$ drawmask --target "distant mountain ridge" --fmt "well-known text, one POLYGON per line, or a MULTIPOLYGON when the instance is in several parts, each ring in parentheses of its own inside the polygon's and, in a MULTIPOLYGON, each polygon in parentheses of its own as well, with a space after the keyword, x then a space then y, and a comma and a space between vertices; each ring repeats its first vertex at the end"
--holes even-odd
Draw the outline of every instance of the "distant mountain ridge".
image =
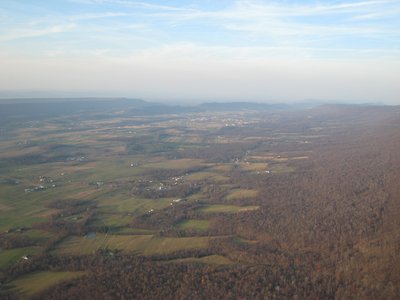
MULTIPOLYGON (((195 106, 186 105, 171 105, 160 103, 150 102, 135 98, 125 98, 117 97, 113 98, 107 97, 84 97, 78 98, 74 97, 56 98, 18 98, 0 99, 0 124, 12 120, 24 119, 26 121, 39 119, 43 117, 54 117, 77 113, 88 112, 94 114, 98 114, 114 112, 123 112, 125 116, 172 114, 205 112, 210 111, 230 111, 253 110, 259 111, 268 110, 307 109, 317 107, 321 104, 308 102, 287 104, 288 103, 266 103, 244 102, 209 102, 200 104, 195 106)), ((334 105, 334 107, 339 106, 343 105, 334 105)))
POLYGON ((205 109, 207 110, 211 109, 216 110, 239 110, 248 109, 252 110, 265 109, 285 109, 290 107, 290 105, 289 104, 281 103, 273 104, 265 103, 243 102, 206 102, 208 103, 203 103, 198 105, 197 107, 201 109, 205 109))
POLYGON ((112 101, 115 103, 116 101, 121 102, 126 102, 140 104, 146 104, 151 103, 138 98, 113 97, 37 97, 27 98, 23 98, 0 98, 0 104, 15 104, 20 103, 31 104, 36 103, 34 104, 45 103, 52 103, 75 102, 108 102, 112 101))

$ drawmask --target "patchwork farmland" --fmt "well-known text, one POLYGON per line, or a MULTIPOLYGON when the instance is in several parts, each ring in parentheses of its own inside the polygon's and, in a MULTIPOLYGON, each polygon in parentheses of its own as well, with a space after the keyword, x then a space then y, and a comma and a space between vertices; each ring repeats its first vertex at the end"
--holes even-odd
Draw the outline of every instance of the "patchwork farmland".
MULTIPOLYGON (((255 298, 263 295, 267 298, 358 298, 370 299, 382 292, 382 284, 391 282, 383 289, 387 299, 395 299, 400 287, 398 244, 400 238, 398 195, 399 130, 398 110, 370 107, 349 107, 343 106, 306 109, 266 109, 261 111, 248 109, 203 110, 144 113, 136 113, 135 109, 83 112, 38 118, 11 119, 0 128, 0 298, 57 298, 58 292, 65 291, 67 297, 75 297, 78 290, 86 294, 90 285, 127 278, 120 288, 133 288, 132 293, 159 285, 157 292, 179 290, 182 296, 206 286, 217 296, 217 284, 240 295, 236 287, 244 285, 243 290, 248 292, 253 285, 257 290, 255 298), (127 282, 135 277, 146 278, 153 284, 148 285, 140 279, 134 288, 127 282), (182 277, 171 282, 171 271, 182 277), (241 276, 248 276, 248 283, 241 282, 241 276), (343 283, 352 288, 342 289, 343 283)), ((110 284, 109 291, 111 298, 121 292, 110 284)))

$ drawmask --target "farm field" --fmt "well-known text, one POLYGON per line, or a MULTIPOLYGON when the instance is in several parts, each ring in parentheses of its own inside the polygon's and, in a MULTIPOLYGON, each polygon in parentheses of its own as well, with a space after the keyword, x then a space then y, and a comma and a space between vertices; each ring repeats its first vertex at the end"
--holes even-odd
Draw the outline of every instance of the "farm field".
POLYGON ((23 260, 23 256, 31 256, 39 252, 40 250, 39 248, 35 247, 21 247, 23 248, 4 249, 0 250, 0 268, 4 268, 14 263, 17 263, 23 260))
POLYGON ((184 220, 180 222, 179 222, 177 226, 182 229, 193 229, 202 231, 206 231, 209 227, 210 225, 210 221, 208 220, 184 220))
MULTIPOLYGON (((297 295, 301 299, 378 299, 382 292, 386 299, 395 299, 400 292, 398 244, 400 240, 398 174, 400 132, 397 108, 355 107, 324 107, 287 109, 275 108, 230 110, 229 106, 222 110, 180 108, 139 110, 135 107, 97 112, 80 111, 68 114, 17 117, 1 122, 0 135, 0 297, 45 298, 54 290, 63 289, 71 298, 75 291, 104 282, 119 280, 126 291, 134 285, 137 292, 146 286, 187 291, 196 286, 205 290, 223 286, 228 289, 244 285, 246 289, 256 288, 269 298, 290 299, 297 295), (138 278, 146 278, 150 283, 126 279, 138 278), (241 278, 249 278, 245 284, 241 278)), ((118 285, 110 284, 107 288, 111 291, 118 285)))
POLYGON ((257 197, 258 193, 258 191, 257 190, 245 189, 235 189, 237 190, 233 190, 228 194, 227 199, 229 200, 242 199, 249 198, 253 198, 257 197))
POLYGON ((256 206, 240 206, 230 205, 226 205, 220 204, 222 205, 207 205, 198 209, 202 212, 209 213, 233 213, 244 212, 258 209, 260 207, 256 206))
POLYGON ((170 262, 175 263, 200 263, 207 264, 224 265, 228 265, 232 264, 232 261, 222 256, 218 255, 209 255, 211 256, 207 256, 199 258, 186 258, 173 260, 170 262))
POLYGON ((111 235, 99 234, 92 237, 70 237, 60 243, 54 250, 56 254, 93 254, 100 249, 105 249, 145 255, 170 254, 182 250, 207 248, 209 239, 206 237, 184 237, 180 238, 164 237, 157 237, 153 235, 111 235))
POLYGON ((85 275, 85 272, 38 272, 34 273, 25 275, 18 279, 13 281, 9 284, 12 290, 13 290, 24 299, 28 299, 32 296, 48 288, 61 282, 66 281, 77 278, 81 276, 85 275))

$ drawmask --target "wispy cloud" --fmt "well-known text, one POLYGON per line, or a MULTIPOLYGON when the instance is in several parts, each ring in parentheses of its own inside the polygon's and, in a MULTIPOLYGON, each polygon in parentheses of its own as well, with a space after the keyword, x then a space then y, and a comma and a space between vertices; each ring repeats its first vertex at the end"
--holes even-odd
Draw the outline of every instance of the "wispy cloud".
POLYGON ((400 13, 394 14, 392 4, 400 5, 400 1, 368 1, 332 4, 313 4, 293 5, 255 1, 237 1, 234 5, 217 11, 196 10, 180 12, 161 12, 150 14, 153 18, 164 18, 174 23, 183 23, 198 20, 204 20, 214 22, 215 26, 220 26, 232 31, 243 31, 251 33, 286 37, 292 35, 300 36, 318 35, 329 36, 348 35, 373 36, 397 33, 397 28, 383 23, 353 23, 354 19, 367 21, 371 18, 379 16, 381 18, 389 17, 393 18, 400 17, 400 13), (328 17, 334 17, 334 22, 328 17), (327 17, 326 21, 321 17, 327 17))
POLYGON ((73 21, 88 20, 98 19, 109 18, 116 18, 130 15, 132 15, 127 13, 121 12, 106 12, 104 13, 88 13, 73 15, 68 16, 65 18, 73 21))
POLYGON ((88 4, 97 5, 115 5, 133 8, 141 8, 150 10, 154 10, 177 11, 190 11, 191 9, 183 7, 175 6, 170 6, 166 5, 156 4, 145 2, 135 1, 113 0, 69 0, 72 2, 88 4))
POLYGON ((305 6, 310 14, 321 13, 349 13, 357 11, 357 10, 366 8, 369 9, 376 9, 376 8, 386 4, 394 3, 397 1, 389 0, 387 1, 383 0, 378 1, 369 1, 351 2, 347 2, 337 4, 333 4, 317 5, 313 7, 311 6, 305 6))
POLYGON ((35 38, 55 34, 57 34, 69 31, 76 27, 76 24, 72 23, 67 24, 61 24, 43 28, 19 28, 10 30, 0 36, 0 41, 3 42, 21 39, 28 38, 35 38))
MULTIPOLYGON (((378 41, 400 38, 400 0, 345 1, 309 2, 302 4, 298 2, 290 2, 242 0, 233 2, 229 5, 214 8, 198 5, 165 5, 160 2, 131 1, 123 0, 70 0, 71 3, 85 4, 85 9, 89 11, 72 14, 65 13, 47 21, 48 28, 43 30, 21 29, 19 33, 11 27, 4 31, 3 41, 17 38, 40 36, 47 33, 57 33, 54 23, 67 22, 73 22, 78 33, 80 29, 89 36, 89 30, 97 31, 97 27, 104 31, 104 36, 115 34, 117 29, 123 37, 123 28, 130 29, 137 29, 138 35, 143 28, 136 27, 135 23, 146 24, 146 28, 152 27, 152 39, 161 43, 169 42, 212 43, 204 39, 200 41, 196 33, 190 34, 190 28, 204 26, 213 30, 222 36, 219 43, 224 43, 223 35, 228 33, 237 34, 230 40, 239 45, 245 43, 254 43, 272 47, 287 45, 313 47, 321 47, 321 41, 331 43, 342 49, 351 37, 353 42, 360 40, 360 44, 375 42, 378 48, 378 41), (177 29, 172 32, 171 28, 177 29)), ((131 31, 125 35, 132 35, 131 31)))
MULTIPOLYGON (((236 1, 231 5, 218 10, 209 10, 188 8, 172 9, 168 9, 165 13, 164 9, 157 9, 158 6, 148 5, 160 14, 154 16, 172 17, 181 18, 185 20, 192 19, 208 18, 219 19, 226 19, 245 20, 250 18, 269 17, 294 17, 313 16, 335 14, 350 14, 368 11, 372 12, 381 11, 390 12, 392 7, 389 5, 398 5, 399 1, 394 0, 390 1, 373 1, 333 3, 324 4, 322 5, 318 2, 311 4, 289 4, 284 2, 249 1, 236 1)), ((117 4, 119 1, 109 0, 117 4)))

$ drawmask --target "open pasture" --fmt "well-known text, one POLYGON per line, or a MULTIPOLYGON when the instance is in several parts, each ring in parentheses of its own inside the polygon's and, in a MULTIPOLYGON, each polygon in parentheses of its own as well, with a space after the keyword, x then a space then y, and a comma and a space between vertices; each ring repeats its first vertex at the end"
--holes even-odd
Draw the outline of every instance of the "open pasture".
POLYGON ((136 215, 145 213, 152 209, 157 210, 165 208, 171 205, 172 201, 177 198, 170 198, 148 199, 141 198, 133 195, 128 192, 123 190, 119 191, 115 190, 101 196, 97 198, 98 207, 100 212, 104 212, 132 214, 136 215))
POLYGON ((87 272, 59 272, 41 271, 43 272, 38 272, 27 274, 16 279, 10 282, 8 285, 13 290, 21 297, 24 299, 28 299, 38 293, 59 283, 71 280, 85 275, 87 272))
POLYGON ((208 220, 200 220, 190 219, 188 220, 184 220, 178 223, 177 226, 180 229, 190 229, 194 230, 205 231, 209 228, 210 224, 210 221, 208 220))
POLYGON ((91 254, 100 249, 120 250, 125 253, 148 255, 158 255, 171 253, 182 250, 201 249, 208 247, 208 237, 184 237, 180 238, 170 237, 159 237, 152 235, 120 235, 98 234, 94 237, 79 237, 71 236, 62 241, 56 248, 54 253, 68 255, 91 254))
POLYGON ((185 181, 200 181, 204 180, 214 182, 223 182, 229 179, 229 177, 216 173, 212 172, 209 172, 205 171, 206 172, 196 172, 184 177, 185 181))
POLYGON ((214 166, 209 169, 210 170, 222 173, 230 173, 232 171, 233 165, 231 164, 215 164, 214 166))
POLYGON ((132 220, 132 216, 130 216, 125 213, 112 213, 106 212, 108 213, 99 213, 91 220, 90 225, 95 226, 97 226, 101 228, 104 228, 104 230, 108 230, 110 228, 127 227, 132 220))
POLYGON ((274 164, 270 166, 270 171, 273 173, 290 173, 295 171, 294 167, 289 166, 286 164, 274 164))
POLYGON ((248 162, 244 163, 241 163, 240 165, 243 170, 248 171, 263 171, 268 169, 268 164, 266 163, 255 163, 248 162))
POLYGON ((213 205, 204 205, 203 207, 199 208, 199 211, 205 213, 237 213, 249 211, 259 209, 259 206, 248 205, 248 206, 227 205, 221 204, 217 204, 213 205))
POLYGON ((20 261, 21 263, 23 260, 23 256, 29 256, 37 254, 41 250, 40 247, 24 247, 22 248, 17 248, 4 250, 0 250, 0 269, 7 267, 15 263, 20 261))
POLYGON ((173 170, 180 169, 186 169, 198 167, 205 167, 209 165, 209 164, 204 163, 202 160, 198 159, 173 159, 171 160, 167 160, 160 162, 156 163, 152 163, 144 165, 143 167, 151 169, 175 169, 173 170))
POLYGON ((93 182, 97 181, 106 182, 113 181, 121 179, 130 180, 135 178, 143 172, 143 169, 140 167, 131 167, 131 162, 119 159, 108 159, 106 160, 98 161, 94 164, 90 164, 91 168, 88 168, 84 170, 80 170, 79 173, 74 174, 73 180, 85 180, 85 182, 93 182))
POLYGON ((209 256, 199 257, 201 258, 193 257, 185 258, 168 261, 168 263, 199 263, 203 264, 220 265, 229 265, 235 263, 233 262, 227 258, 221 255, 207 255, 209 256))
POLYGON ((50 216, 53 210, 45 207, 45 204, 49 202, 56 195, 55 191, 40 191, 29 193, 25 193, 22 187, 18 186, 8 186, 0 185, 0 201, 5 209, 0 211, 0 231, 5 231, 12 228, 30 227, 33 223, 47 220, 50 216))
POLYGON ((253 189, 235 189, 231 191, 230 192, 225 199, 230 200, 236 200, 241 199, 254 198, 258 196, 258 191, 253 189))

